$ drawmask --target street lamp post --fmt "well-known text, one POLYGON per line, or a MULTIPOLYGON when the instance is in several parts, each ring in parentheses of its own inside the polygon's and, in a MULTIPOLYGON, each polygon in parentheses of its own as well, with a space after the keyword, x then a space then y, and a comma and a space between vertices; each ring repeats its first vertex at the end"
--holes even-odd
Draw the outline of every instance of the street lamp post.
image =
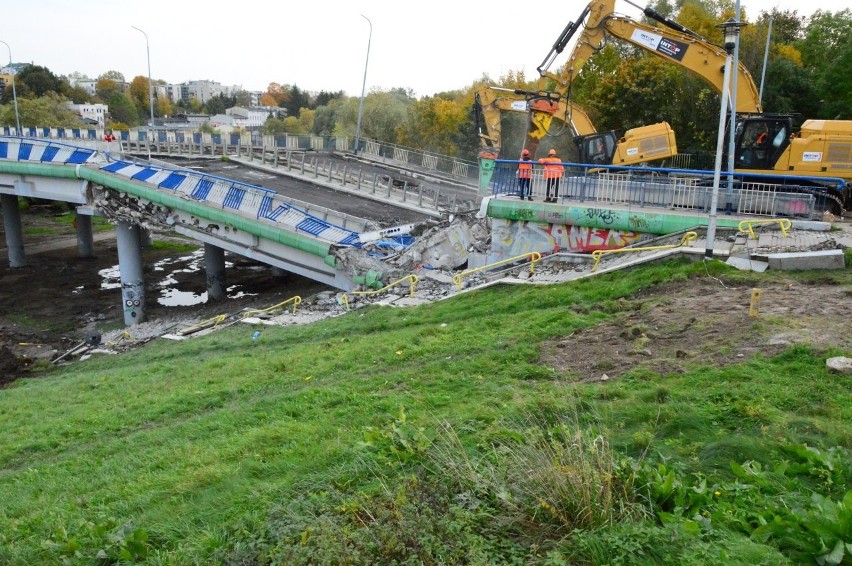
POLYGON ((762 104, 762 98, 767 65, 770 44, 772 32, 773 20, 773 15, 769 14, 768 28, 765 46, 759 91, 759 99, 762 104))
MULTIPOLYGON (((725 207, 726 214, 732 214, 734 180, 734 173, 735 161, 733 157, 735 152, 735 144, 737 115, 739 63, 739 50, 740 42, 735 37, 730 79, 730 105, 728 140, 727 183, 727 195, 725 207)), ((741 11, 740 0, 736 0, 735 17, 735 21, 739 22, 741 11)))
POLYGON ((738 39, 739 31, 743 24, 731 18, 726 22, 717 26, 724 30, 724 46, 727 53, 724 70, 716 151, 712 192, 706 240, 705 259, 713 259, 714 244, 717 220, 718 197, 721 173, 722 155, 725 135, 725 127, 727 108, 730 93, 729 88, 729 81, 731 73, 733 51, 738 39))
POLYGON ((150 58, 150 51, 148 37, 144 31, 135 26, 130 26, 140 32, 145 36, 148 68, 149 88, 149 100, 150 122, 150 130, 151 139, 148 140, 148 159, 151 160, 151 144, 153 140, 154 117, 153 104, 153 87, 151 75, 150 58))
POLYGON ((372 24, 369 18, 368 18, 362 14, 361 15, 368 23, 370 27, 364 73, 362 85, 362 90, 359 104, 359 108, 356 127, 354 152, 357 156, 360 140, 360 132, 363 109, 367 71, 368 65, 372 31, 372 24))
POLYGON ((16 135, 22 135, 22 132, 20 123, 16 93, 14 70, 12 67, 12 58, 11 49, 8 43, 4 41, 0 40, 0 43, 3 43, 7 48, 9 52, 9 58, 10 74, 12 78, 13 96, 15 113, 16 121, 16 135))

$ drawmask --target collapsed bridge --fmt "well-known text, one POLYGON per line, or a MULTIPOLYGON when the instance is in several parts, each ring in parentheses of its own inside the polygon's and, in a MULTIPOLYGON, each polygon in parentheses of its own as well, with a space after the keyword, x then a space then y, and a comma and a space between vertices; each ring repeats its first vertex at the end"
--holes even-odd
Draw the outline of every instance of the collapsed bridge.
POLYGON ((176 167, 165 167, 118 158, 108 153, 51 141, 5 136, 0 138, 0 192, 10 265, 15 268, 26 264, 17 196, 68 202, 76 205, 78 249, 83 256, 92 255, 93 243, 91 216, 103 214, 116 224, 124 317, 128 325, 145 320, 145 305, 141 242, 151 228, 170 230, 204 243, 209 297, 218 298, 224 295, 224 252, 229 251, 343 290, 350 290, 358 285, 381 282, 387 267, 361 250, 360 234, 378 228, 367 220, 327 209, 307 211, 292 201, 268 189, 176 167))

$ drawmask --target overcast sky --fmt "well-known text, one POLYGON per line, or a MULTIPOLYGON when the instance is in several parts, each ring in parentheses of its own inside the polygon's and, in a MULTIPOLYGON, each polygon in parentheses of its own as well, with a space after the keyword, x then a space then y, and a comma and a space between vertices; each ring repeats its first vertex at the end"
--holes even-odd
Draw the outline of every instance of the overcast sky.
MULTIPOLYGON (((485 74, 496 80, 510 70, 524 70, 528 79, 537 77, 536 69, 567 22, 576 19, 585 4, 580 0, 561 0, 545 3, 498 0, 483 2, 436 0, 417 1, 337 0, 298 2, 263 0, 244 2, 157 0, 2 0, 0 39, 11 45, 13 61, 39 64, 62 76, 77 71, 94 78, 110 69, 122 72, 127 80, 148 74, 145 37, 130 25, 146 31, 150 44, 151 75, 171 83, 206 79, 251 90, 265 90, 269 83, 294 84, 307 91, 341 91, 357 96, 361 92, 370 27, 361 14, 373 21, 366 85, 368 93, 371 89, 410 88, 417 97, 465 87, 485 74)), ((742 6, 751 21, 764 9, 795 9, 805 17, 817 8, 836 12, 849 6, 849 0, 827 0, 805 3, 795 0, 742 0, 742 6)), ((638 19, 642 12, 619 0, 619 11, 638 19)), ((0 61, 7 62, 8 54, 0 44, 0 61)))

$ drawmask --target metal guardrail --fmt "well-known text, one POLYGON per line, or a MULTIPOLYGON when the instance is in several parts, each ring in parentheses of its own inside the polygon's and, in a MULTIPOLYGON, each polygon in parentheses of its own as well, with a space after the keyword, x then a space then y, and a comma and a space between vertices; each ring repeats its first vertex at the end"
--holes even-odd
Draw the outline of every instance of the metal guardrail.
POLYGON ((391 283, 377 290, 365 291, 352 291, 342 293, 340 297, 348 312, 350 309, 349 294, 354 295, 361 295, 368 296, 383 293, 407 280, 409 281, 409 296, 413 298, 414 296, 414 288, 419 279, 418 275, 410 274, 391 283))
POLYGON ((469 161, 454 157, 389 143, 383 143, 376 140, 369 140, 361 139, 361 146, 358 151, 368 155, 401 163, 428 171, 440 172, 447 175, 472 181, 478 178, 478 164, 473 161, 469 161))
POLYGON ((788 231, 791 227, 792 223, 789 219, 783 218, 780 219, 752 220, 747 220, 741 221, 738 225, 738 230, 743 233, 747 234, 752 239, 757 239, 757 236, 754 231, 753 226, 757 224, 779 223, 779 228, 784 236, 785 237, 789 236, 788 231))
MULTIPOLYGON (((687 169, 602 166, 592 166, 565 162, 565 175, 560 180, 559 195, 564 200, 595 203, 620 204, 632 206, 709 211, 712 199, 713 172, 687 169)), ((828 194, 839 195, 847 185, 843 179, 837 178, 735 173, 733 187, 728 187, 725 179, 719 190, 719 210, 729 213, 770 216, 813 218, 828 206, 828 194)), ((496 160, 491 180, 491 192, 496 196, 520 195, 517 173, 518 160, 496 160)), ((542 167, 536 164, 532 170, 531 193, 534 199, 542 198, 547 192, 542 167)))
POLYGON ((453 276, 452 281, 460 291, 462 288, 462 279, 467 276, 474 273, 490 269, 508 263, 512 263, 520 260, 530 258, 530 274, 534 274, 534 267, 536 262, 540 261, 542 256, 539 252, 528 252, 528 253, 513 257, 472 269, 466 270, 453 276))
POLYGON ((221 314, 205 320, 176 332, 177 335, 182 336, 186 336, 207 328, 213 328, 225 321, 229 316, 225 314, 221 314))
POLYGON ((696 232, 691 231, 685 233, 678 244, 658 246, 634 247, 629 247, 607 250, 594 250, 591 255, 595 261, 591 271, 592 272, 596 271, 604 255, 635 252, 654 251, 678 248, 689 244, 698 238, 696 232))
MULTIPOLYGON (((140 150, 148 145, 169 147, 174 146, 179 150, 186 148, 188 153, 203 153, 203 147, 230 147, 239 148, 248 153, 253 146, 308 151, 355 151, 353 138, 345 136, 320 136, 312 134, 280 134, 274 135, 244 134, 219 134, 203 133, 193 129, 165 129, 159 126, 151 133, 148 127, 129 130, 114 131, 118 141, 135 146, 140 150)), ((358 151, 370 156, 401 163, 430 172, 436 172, 467 181, 475 181, 479 175, 477 162, 408 147, 361 138, 358 151)), ((24 137, 68 140, 102 141, 107 130, 102 127, 86 128, 24 127, 17 133, 24 137)), ((1 126, 0 131, 2 135, 16 135, 15 126, 1 126)))
POLYGON ((175 334, 179 336, 186 336, 208 328, 215 328, 227 320, 231 319, 230 325, 236 322, 255 315, 274 311, 292 303, 292 314, 295 314, 297 306, 301 304, 302 300, 300 296, 294 296, 284 301, 263 309, 249 309, 232 315, 224 314, 220 314, 178 331, 175 334))

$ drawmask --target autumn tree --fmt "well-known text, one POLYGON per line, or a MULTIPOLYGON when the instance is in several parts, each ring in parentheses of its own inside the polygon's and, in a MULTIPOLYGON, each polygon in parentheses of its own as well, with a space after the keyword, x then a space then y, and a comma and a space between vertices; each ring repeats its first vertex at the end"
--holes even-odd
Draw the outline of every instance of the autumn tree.
POLYGON ((106 78, 100 78, 96 83, 95 88, 97 97, 106 104, 115 94, 122 94, 122 93, 118 85, 114 80, 106 78))
POLYGON ((174 115, 174 108, 171 101, 168 97, 162 96, 158 96, 155 105, 155 111, 157 115, 162 117, 166 117, 174 115))
POLYGON ((408 108, 408 118, 404 127, 400 128, 398 142, 402 144, 416 147, 429 151, 451 155, 458 155, 463 136, 464 129, 473 129, 468 112, 451 98, 436 96, 422 98, 410 104, 408 108))
POLYGON ((314 125, 314 121, 315 111, 307 108, 302 108, 299 113, 298 118, 299 127, 300 133, 311 133, 313 129, 314 125))
POLYGON ((186 105, 187 111, 193 113, 197 114, 203 112, 204 105, 197 97, 192 97, 186 105))
POLYGON ((289 93, 286 87, 272 81, 268 86, 264 96, 268 95, 274 102, 274 104, 265 104, 269 106, 277 106, 284 107, 289 98, 289 93))
POLYGON ((277 106, 277 101, 272 95, 267 92, 262 95, 259 101, 260 105, 264 106, 271 107, 277 106))
POLYGON ((143 76, 136 76, 130 83, 128 89, 128 93, 138 107, 143 108, 148 108, 149 104, 149 93, 150 91, 148 78, 143 76))

